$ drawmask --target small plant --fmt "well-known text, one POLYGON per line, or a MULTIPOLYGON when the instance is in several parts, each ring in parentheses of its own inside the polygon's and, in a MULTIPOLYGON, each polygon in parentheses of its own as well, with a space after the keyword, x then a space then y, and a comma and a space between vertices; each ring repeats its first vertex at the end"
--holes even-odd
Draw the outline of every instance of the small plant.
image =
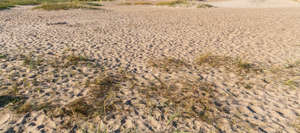
POLYGON ((299 85, 299 83, 291 79, 286 81, 285 80, 284 84, 292 88, 297 88, 299 85))
POLYGON ((25 56, 24 61, 23 59, 23 64, 30 67, 30 69, 35 69, 39 66, 40 66, 43 61, 42 59, 38 58, 37 59, 33 58, 30 54, 29 56, 25 56))
POLYGON ((31 102, 25 102, 25 103, 21 105, 19 107, 18 106, 16 110, 17 112, 18 113, 24 113, 31 112, 33 110, 33 106, 31 102))
POLYGON ((3 59, 7 57, 6 55, 0 53, 0 59, 3 59))
POLYGON ((23 98, 18 96, 10 95, 4 95, 0 96, 0 107, 3 107, 9 104, 10 103, 14 103, 12 104, 19 103, 21 101, 22 101, 23 98))

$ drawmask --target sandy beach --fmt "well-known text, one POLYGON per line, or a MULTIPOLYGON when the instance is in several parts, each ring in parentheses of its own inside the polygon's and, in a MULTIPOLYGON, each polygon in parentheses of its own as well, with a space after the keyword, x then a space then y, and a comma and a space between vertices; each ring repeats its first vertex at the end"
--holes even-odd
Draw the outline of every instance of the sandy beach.
POLYGON ((52 11, 32 10, 33 6, 20 6, 6 10, 0 10, 0 131, 9 133, 18 132, 45 132, 50 133, 65 132, 189 132, 252 133, 256 132, 267 133, 295 133, 300 132, 300 8, 296 1, 282 0, 268 0, 259 6, 235 0, 204 2, 216 6, 212 8, 174 7, 147 5, 119 5, 114 2, 105 2, 98 10, 81 9, 52 11))

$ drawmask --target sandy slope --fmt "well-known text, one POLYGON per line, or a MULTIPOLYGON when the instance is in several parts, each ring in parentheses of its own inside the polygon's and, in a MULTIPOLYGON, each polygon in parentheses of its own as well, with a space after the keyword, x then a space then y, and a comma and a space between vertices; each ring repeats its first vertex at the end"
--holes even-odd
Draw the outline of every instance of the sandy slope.
MULTIPOLYGON (((222 112, 218 123, 211 124, 192 118, 175 118, 170 125, 170 114, 162 112, 160 106, 151 111, 147 110, 144 99, 138 91, 140 88, 133 89, 123 84, 121 91, 116 94, 121 101, 120 106, 124 112, 100 120, 96 118, 88 122, 98 125, 100 122, 104 129, 117 132, 125 132, 131 129, 140 132, 172 132, 177 130, 191 132, 265 132, 274 133, 278 131, 294 133, 298 130, 295 126, 300 115, 299 66, 288 69, 284 66, 300 59, 300 8, 248 9, 236 9, 216 8, 208 9, 178 8, 143 6, 109 6, 102 10, 40 11, 22 8, 0 11, 0 53, 8 56, 0 59, 0 95, 15 85, 24 86, 23 80, 34 81, 33 85, 18 92, 36 102, 42 102, 53 101, 61 107, 87 94, 88 88, 83 85, 86 81, 96 78, 101 70, 99 66, 114 70, 121 67, 135 74, 137 78, 138 84, 150 84, 154 79, 153 74, 167 82, 183 81, 183 79, 210 82, 214 83, 217 97, 214 102, 222 112), (174 72, 163 72, 149 67, 148 60, 169 57, 183 59, 192 64, 198 55, 210 52, 215 54, 241 58, 266 68, 266 72, 262 74, 251 73, 245 76, 232 73, 220 68, 183 68, 174 72), (93 60, 92 64, 99 67, 82 66, 59 69, 52 68, 49 64, 54 60, 58 60, 72 50, 93 60), (45 60, 38 70, 31 70, 22 64, 25 55, 29 55, 30 53, 45 60), (268 72, 275 66, 285 69, 281 72, 275 73, 268 72), (285 85, 291 79, 293 84, 285 85)), ((1 107, 0 132, 9 131, 32 132, 66 132, 71 130, 59 127, 66 120, 62 118, 49 118, 44 111, 34 111, 30 113, 17 115, 5 108, 1 107)), ((90 129, 90 125, 80 124, 74 122, 71 129, 80 132, 80 128, 90 129)), ((153 98, 154 104, 158 106, 162 103, 158 98, 153 98)))

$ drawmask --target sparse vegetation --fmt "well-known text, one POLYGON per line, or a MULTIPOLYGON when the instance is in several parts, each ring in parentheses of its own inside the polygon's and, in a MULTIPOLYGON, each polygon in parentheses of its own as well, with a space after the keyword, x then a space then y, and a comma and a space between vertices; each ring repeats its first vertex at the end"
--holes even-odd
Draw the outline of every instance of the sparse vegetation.
POLYGON ((7 57, 6 55, 0 53, 0 59, 3 59, 7 57))
POLYGON ((285 80, 284 84, 292 88, 298 88, 299 87, 299 83, 294 80, 291 79, 286 81, 285 80))
MULTIPOLYGON (((213 124, 217 118, 216 117, 217 110, 213 102, 216 98, 214 92, 214 85, 210 83, 206 82, 202 82, 184 81, 167 82, 167 83, 156 77, 155 78, 158 82, 158 84, 153 84, 145 88, 140 88, 140 93, 147 97, 144 99, 155 98, 161 98, 162 103, 160 104, 166 105, 165 109, 177 114, 176 117, 186 117, 190 118, 191 117, 200 119, 205 122, 209 124, 213 124)), ((170 121, 174 120, 175 116, 170 116, 170 121)), ((155 104, 153 108, 156 106, 155 104)), ((145 101, 148 102, 150 101, 145 101)))
POLYGON ((210 8, 215 7, 209 4, 200 4, 196 6, 198 7, 196 8, 210 8))
POLYGON ((35 9, 42 9, 50 11, 51 10, 61 10, 76 9, 98 9, 93 7, 80 2, 64 2, 62 3, 44 3, 41 5, 34 8, 35 9))
POLYGON ((55 10, 62 10, 83 8, 94 9, 96 9, 91 6, 101 6, 101 4, 97 3, 91 3, 88 1, 98 1, 96 0, 79 0, 75 1, 69 0, 4 0, 0 1, 0 10, 3 9, 8 9, 16 6, 17 5, 39 5, 41 6, 36 7, 36 9, 55 10), (41 5, 39 4, 43 4, 41 5))
POLYGON ((134 2, 125 2, 118 4, 121 5, 153 5, 153 3, 144 1, 136 1, 134 2))
POLYGON ((25 56, 23 62, 24 65, 29 66, 30 69, 35 69, 39 66, 40 66, 43 61, 42 59, 38 57, 36 58, 35 58, 31 55, 27 55, 29 56, 25 56))
POLYGON ((159 59, 155 59, 157 60, 153 59, 148 61, 149 65, 153 67, 162 69, 163 70, 169 72, 167 71, 177 70, 184 67, 189 67, 190 65, 183 60, 179 59, 177 59, 170 57, 166 57, 168 58, 159 59))
POLYGON ((103 4, 91 2, 87 2, 89 3, 86 3, 86 5, 93 6, 103 6, 103 4))
POLYGON ((40 0, 4 0, 0 1, 0 10, 3 9, 8 9, 15 6, 16 5, 36 5, 40 3, 40 0))
POLYGON ((187 1, 185 0, 176 0, 172 1, 164 1, 156 3, 156 5, 161 6, 173 6, 181 4, 187 4, 187 1))
POLYGON ((198 65, 208 65, 212 67, 224 67, 228 70, 239 72, 263 72, 263 70, 254 64, 241 60, 243 59, 238 58, 234 58, 226 56, 212 55, 214 54, 209 53, 201 55, 197 59, 196 57, 195 63, 198 65))
POLYGON ((13 104, 20 102, 23 98, 18 96, 10 95, 3 95, 1 96, 0 97, 0 107, 4 107, 10 103, 14 103, 13 104))
POLYGON ((150 2, 142 1, 137 1, 139 2, 135 2, 132 4, 137 5, 154 5, 150 2))

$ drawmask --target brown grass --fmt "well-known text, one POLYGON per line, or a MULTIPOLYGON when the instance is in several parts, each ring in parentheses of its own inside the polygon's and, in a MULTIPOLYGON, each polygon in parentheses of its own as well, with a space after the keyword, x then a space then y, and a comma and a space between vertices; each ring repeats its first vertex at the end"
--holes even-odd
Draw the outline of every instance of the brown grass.
MULTIPOLYGON (((176 117, 186 117, 190 118, 191 117, 199 119, 208 123, 209 124, 213 124, 217 118, 215 112, 217 110, 213 102, 216 98, 214 92, 215 87, 213 84, 206 82, 183 81, 165 82, 160 79, 156 77, 155 78, 158 82, 157 84, 153 84, 147 87, 143 88, 139 90, 142 95, 145 96, 145 99, 159 99, 163 102, 162 104, 166 105, 164 110, 171 110, 174 114, 177 113, 176 117)), ((170 115, 170 120, 174 119, 172 115, 170 115)), ((147 104, 151 106, 151 103, 147 104)), ((146 101, 147 103, 151 101, 146 101)))
POLYGON ((92 6, 90 6, 84 3, 78 2, 63 2, 61 3, 44 3, 39 6, 38 6, 33 9, 41 9, 49 11, 54 10, 62 10, 77 9, 98 9, 92 6))
POLYGON ((184 67, 189 67, 190 65, 183 60, 178 59, 170 57, 166 57, 168 58, 158 59, 152 59, 148 61, 148 64, 153 67, 158 68, 160 69, 168 72, 173 70, 177 70, 184 67))
POLYGON ((156 5, 161 6, 173 6, 181 4, 187 4, 187 1, 185 0, 176 0, 172 1, 164 1, 156 3, 156 5))
POLYGON ((224 67, 228 70, 239 72, 247 72, 245 73, 252 72, 262 72, 263 70, 256 65, 245 61, 239 58, 233 58, 228 56, 224 56, 214 55, 210 53, 205 54, 201 55, 195 60, 195 64, 202 66, 203 65, 209 65, 209 66, 218 68, 219 67, 224 67))
POLYGON ((200 4, 196 6, 198 7, 196 8, 212 8, 215 7, 209 4, 200 4))

